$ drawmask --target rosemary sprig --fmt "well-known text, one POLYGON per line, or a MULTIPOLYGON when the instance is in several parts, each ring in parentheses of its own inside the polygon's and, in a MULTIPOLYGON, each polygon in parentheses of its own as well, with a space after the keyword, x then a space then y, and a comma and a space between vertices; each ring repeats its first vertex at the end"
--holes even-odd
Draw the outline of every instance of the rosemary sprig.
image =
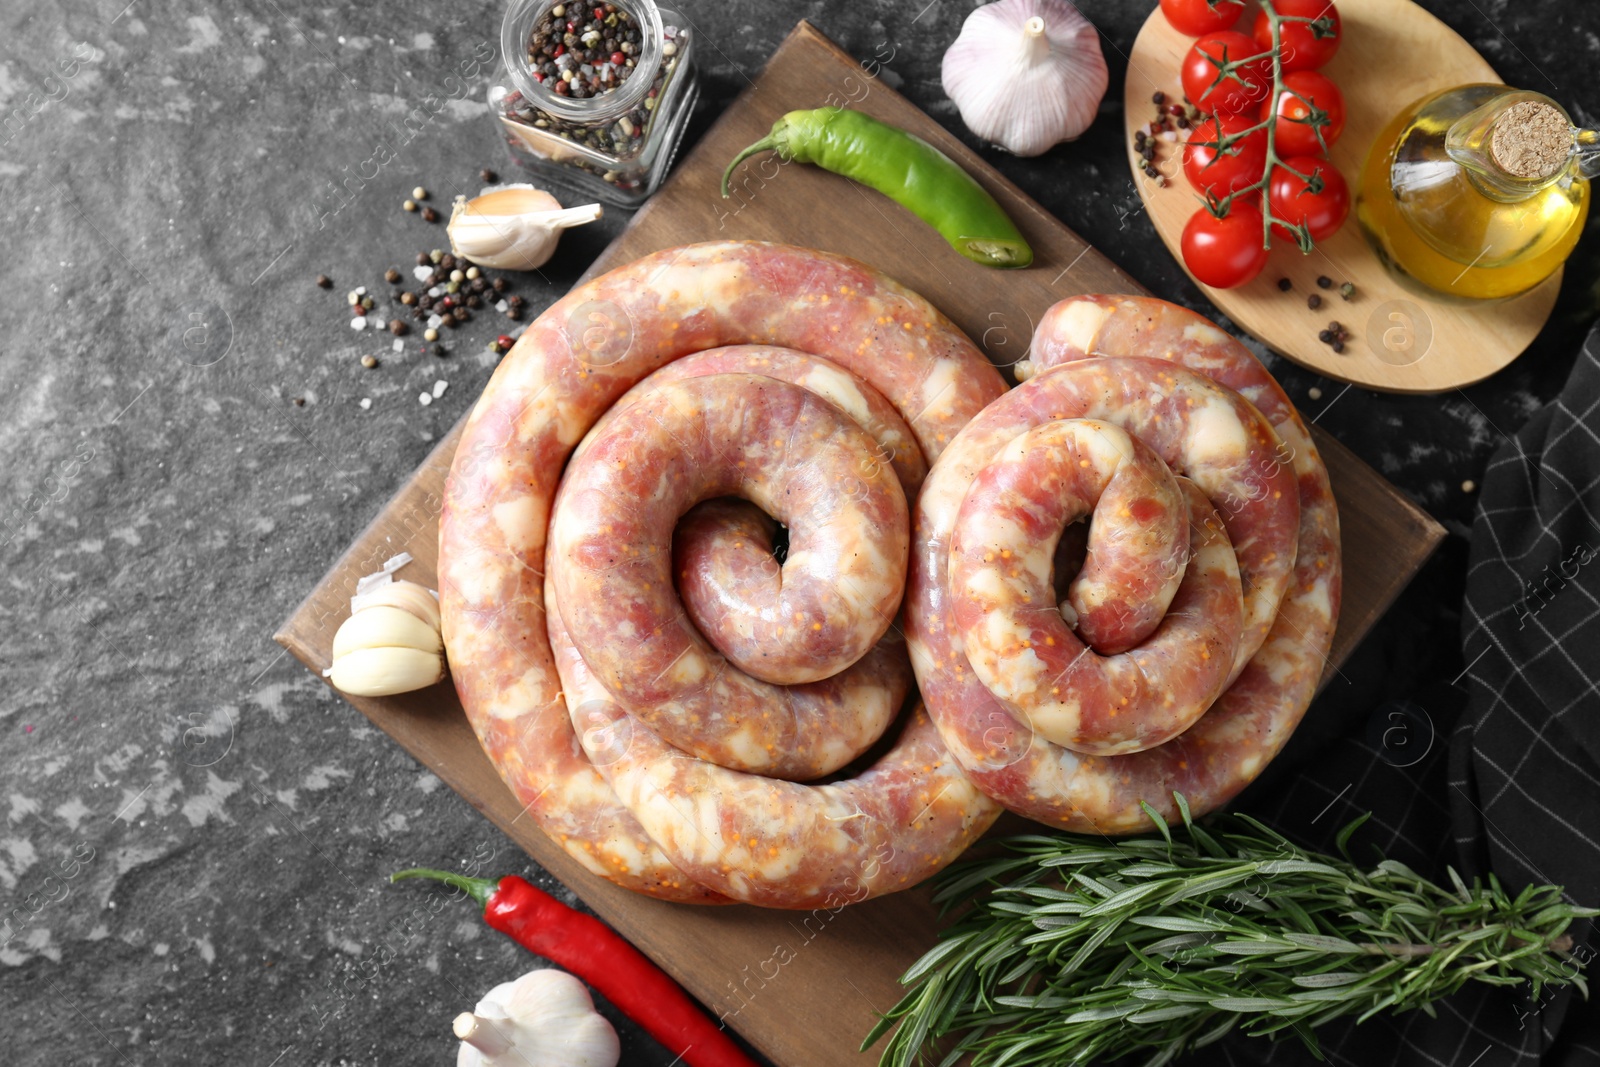
POLYGON ((1197 826, 1181 793, 1174 795, 1185 826, 1177 840, 1153 808, 1144 805, 1160 836, 1114 840, 1058 835, 1029 835, 1004 839, 1000 855, 958 864, 941 875, 935 897, 943 915, 971 902, 971 907, 900 980, 911 989, 868 1035, 863 1051, 894 1029, 879 1064, 906 1067, 934 1058, 946 1067, 969 1053, 973 1067, 1095 1063, 1142 1051, 1155 1066, 1239 1028, 1250 1035, 1278 1035, 1290 1029, 1318 1054, 1314 1028, 1335 1018, 1420 1009, 1432 1015, 1432 1003, 1471 981, 1507 986, 1528 983, 1535 1001, 1545 985, 1573 984, 1587 997, 1586 983, 1566 930, 1571 922, 1600 912, 1563 902, 1559 886, 1530 886, 1512 898, 1493 877, 1469 887, 1452 868, 1447 889, 1388 858, 1365 870, 1350 862, 1345 845, 1366 816, 1346 825, 1337 837, 1341 858, 1306 851, 1247 815, 1222 816, 1197 826))
MULTIPOLYGON (((1269 194, 1271 178, 1278 167, 1304 181, 1310 194, 1320 193, 1325 185, 1319 173, 1303 174, 1291 167, 1278 155, 1275 134, 1279 99, 1286 93, 1306 104, 1309 112, 1303 122, 1313 127, 1325 154, 1328 148, 1321 128, 1329 124, 1329 116, 1309 98, 1285 86, 1282 65, 1282 26, 1288 22, 1305 23, 1316 38, 1333 34, 1332 19, 1279 15, 1272 0, 1260 0, 1260 6, 1268 17, 1272 36, 1271 54, 1273 84, 1268 97, 1273 106, 1264 109, 1265 118, 1260 122, 1231 134, 1220 133, 1216 142, 1196 142, 1216 149, 1216 158, 1238 151, 1233 147, 1241 140, 1264 129, 1266 136, 1267 152, 1262 177, 1250 185, 1234 191, 1219 199, 1206 198, 1206 207, 1219 218, 1226 216, 1236 198, 1247 198, 1259 192, 1263 219, 1263 247, 1270 249, 1274 226, 1292 235, 1302 253, 1309 253, 1314 246, 1308 227, 1303 223, 1293 225, 1273 214, 1269 194)), ((1218 73, 1208 90, 1255 62, 1257 55, 1230 60, 1224 47, 1222 58, 1210 60, 1218 73)))

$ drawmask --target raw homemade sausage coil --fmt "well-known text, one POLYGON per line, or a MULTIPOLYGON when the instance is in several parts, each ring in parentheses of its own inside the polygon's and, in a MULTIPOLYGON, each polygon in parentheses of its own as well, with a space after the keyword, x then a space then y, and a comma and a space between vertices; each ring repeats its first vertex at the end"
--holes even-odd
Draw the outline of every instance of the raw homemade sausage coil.
POLYGON ((1174 819, 1173 791, 1182 792, 1195 812, 1210 811, 1243 789, 1281 748, 1309 705, 1325 666, 1338 613, 1341 580, 1338 521, 1327 473, 1303 423, 1282 390, 1248 350, 1201 317, 1161 300, 1092 295, 1055 304, 1037 326, 1029 361, 1017 368, 1025 382, 976 416, 934 464, 915 509, 907 637, 920 690, 946 744, 982 790, 1026 817, 1081 832, 1126 833, 1149 826, 1139 801, 1174 819), (1063 534, 1066 525, 1092 514, 1080 569, 1059 601, 1060 579, 1080 563, 1063 534))
POLYGON ((444 634, 456 686, 478 739, 532 820, 588 869, 630 889, 671 900, 813 909, 857 900, 913 885, 956 857, 1000 811, 959 769, 920 703, 902 715, 913 681, 897 618, 909 556, 909 510, 929 464, 1005 384, 968 339, 923 299, 857 262, 798 248, 731 241, 666 250, 582 284, 533 322, 494 376, 467 423, 447 484, 441 527, 439 578, 444 634), (774 519, 788 529, 787 557, 776 563, 774 519))

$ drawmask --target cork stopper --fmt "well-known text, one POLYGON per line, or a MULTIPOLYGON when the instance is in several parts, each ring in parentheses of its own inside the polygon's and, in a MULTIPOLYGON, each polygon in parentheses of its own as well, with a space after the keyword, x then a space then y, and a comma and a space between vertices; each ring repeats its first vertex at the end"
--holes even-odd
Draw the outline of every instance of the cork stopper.
POLYGON ((1509 108, 1495 120, 1491 138, 1491 157, 1496 164, 1512 176, 1524 179, 1545 179, 1559 171, 1571 157, 1574 143, 1572 129, 1560 111, 1548 104, 1535 101, 1522 101, 1509 108))

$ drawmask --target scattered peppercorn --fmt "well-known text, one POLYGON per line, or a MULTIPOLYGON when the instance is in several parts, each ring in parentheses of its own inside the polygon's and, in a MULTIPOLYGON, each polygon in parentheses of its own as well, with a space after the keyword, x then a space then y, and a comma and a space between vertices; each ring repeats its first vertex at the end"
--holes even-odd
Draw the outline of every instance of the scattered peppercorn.
POLYGON ((480 169, 480 179, 486 183, 493 184, 498 182, 499 178, 497 174, 494 170, 487 168, 480 169))
POLYGON ((369 354, 361 357, 360 363, 364 368, 371 369, 377 367, 378 363, 377 358, 369 354))
POLYGON ((1164 92, 1158 90, 1153 93, 1151 100, 1156 106, 1163 106, 1166 102, 1166 96, 1164 92))
POLYGON ((414 293, 408 292, 401 292, 399 299, 402 304, 408 306, 414 306, 417 302, 417 297, 414 293))
POLYGON ((1355 293, 1355 286, 1349 282, 1345 282, 1340 285, 1339 290, 1341 297, 1346 301, 1350 301, 1353 297, 1355 293))
POLYGON ((1345 349, 1344 343, 1339 340, 1334 340, 1331 346, 1333 352, 1338 353, 1343 353, 1345 349))
POLYGON ((389 323, 389 329, 392 334, 396 336, 403 336, 409 333, 410 326, 402 320, 398 319, 392 319, 389 323))
POLYGON ((1469 479, 1470 480, 1464 480, 1461 484, 1461 490, 1465 493, 1471 493, 1476 490, 1476 485, 1474 481, 1469 479))
POLYGON ((385 273, 385 280, 391 284, 397 284, 402 280, 402 276, 397 269, 391 267, 385 273))
POLYGON ((431 206, 423 208, 422 215, 425 222, 434 223, 438 221, 438 214, 431 206))
POLYGON ((429 342, 437 341, 438 337, 437 329, 430 327, 425 330, 423 335, 425 340, 429 342))
POLYGON ((1277 285, 1280 291, 1287 292, 1292 289, 1292 283, 1290 279, 1286 277, 1283 277, 1278 280, 1277 285))
POLYGON ((1313 310, 1320 308, 1323 299, 1317 294, 1314 293, 1307 296, 1307 307, 1313 310))
POLYGON ((418 210, 418 206, 412 199, 406 199, 403 203, 403 209, 408 212, 414 212, 418 210))
POLYGON ((332 281, 326 274, 318 274, 314 282, 319 288, 328 289, 332 287, 332 281))
POLYGON ((1334 335, 1330 330, 1324 329, 1317 334, 1319 342, 1326 344, 1330 344, 1335 340, 1334 335))
POLYGON ((466 307, 457 307, 451 310, 451 315, 456 322, 463 323, 470 319, 470 314, 466 307))
POLYGON ((496 339, 496 343, 508 351, 514 344, 514 340, 509 335, 501 334, 496 339))
POLYGON ((424 187, 418 186, 413 189, 412 195, 413 199, 420 201, 428 199, 428 192, 424 187))
POLYGON ((292 401, 295 406, 300 407, 304 407, 306 402, 304 397, 295 397, 292 401))
POLYGON ((495 291, 501 293, 505 292, 509 284, 504 278, 496 278, 492 283, 495 291))
POLYGON ((1316 280, 1316 285, 1322 289, 1328 289, 1332 287, 1332 280, 1326 276, 1319 276, 1316 280))
POLYGON ((429 266, 431 261, 427 252, 419 252, 416 257, 416 264, 419 266, 429 266))

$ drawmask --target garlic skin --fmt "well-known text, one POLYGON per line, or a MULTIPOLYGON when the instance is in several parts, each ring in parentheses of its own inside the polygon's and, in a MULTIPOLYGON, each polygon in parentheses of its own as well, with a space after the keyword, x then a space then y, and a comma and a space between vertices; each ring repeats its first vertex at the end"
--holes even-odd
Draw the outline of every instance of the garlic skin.
POLYGON ((489 990, 473 1011, 456 1016, 452 1030, 461 1041, 456 1067, 615 1067, 620 1059, 620 1042, 610 1022, 596 1012, 588 989, 576 977, 554 968, 536 970, 489 990))
POLYGON ((393 581, 376 587, 355 597, 354 609, 335 634, 332 649, 333 662, 327 674, 334 687, 348 694, 360 696, 385 696, 424 688, 444 679, 445 667, 438 603, 432 591, 408 581, 393 581))
POLYGON ((455 199, 447 231, 454 254, 494 269, 526 271, 538 268, 552 257, 562 230, 595 221, 604 213, 599 203, 563 210, 553 195, 525 183, 487 188, 470 201, 460 195, 455 199))
POLYGON ((974 134, 1020 156, 1037 156, 1060 142, 1077 139, 1092 122, 1108 87, 1108 71, 1096 29, 1068 0, 1000 0, 972 11, 942 61, 942 82, 945 93, 956 104, 965 124, 974 134))

